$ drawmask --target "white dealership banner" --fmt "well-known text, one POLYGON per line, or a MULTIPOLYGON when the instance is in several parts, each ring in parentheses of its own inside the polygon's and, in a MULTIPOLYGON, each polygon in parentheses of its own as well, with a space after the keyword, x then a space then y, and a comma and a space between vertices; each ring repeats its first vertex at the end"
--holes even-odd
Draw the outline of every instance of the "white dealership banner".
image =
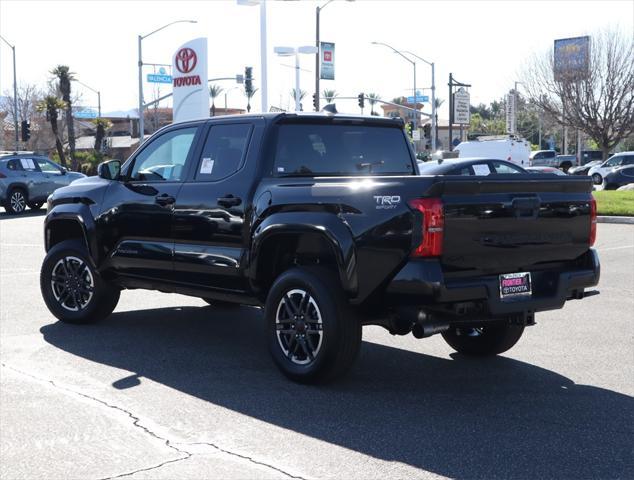
POLYGON ((178 48, 172 58, 173 86, 173 123, 210 117, 209 93, 208 88, 208 57, 207 38, 198 38, 190 41, 178 48))
POLYGON ((335 44, 328 42, 320 42, 320 59, 321 63, 320 72, 320 79, 331 80, 335 80, 335 61, 334 57, 335 51, 335 44))

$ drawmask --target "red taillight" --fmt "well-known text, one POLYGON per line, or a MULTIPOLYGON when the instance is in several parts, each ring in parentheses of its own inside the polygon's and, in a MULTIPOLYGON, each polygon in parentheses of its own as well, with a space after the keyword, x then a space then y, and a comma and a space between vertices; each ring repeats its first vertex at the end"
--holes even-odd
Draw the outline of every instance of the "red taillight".
POLYGON ((596 200, 592 197, 590 204, 590 217, 591 221, 589 239, 589 246, 593 246, 596 240, 597 218, 597 211, 596 200))
POLYGON ((415 257, 423 257, 438 256, 442 255, 443 243, 444 219, 443 202, 437 198, 426 198, 424 199, 416 199, 409 202, 410 207, 421 212, 423 216, 422 233, 422 240, 419 246, 410 254, 415 257))

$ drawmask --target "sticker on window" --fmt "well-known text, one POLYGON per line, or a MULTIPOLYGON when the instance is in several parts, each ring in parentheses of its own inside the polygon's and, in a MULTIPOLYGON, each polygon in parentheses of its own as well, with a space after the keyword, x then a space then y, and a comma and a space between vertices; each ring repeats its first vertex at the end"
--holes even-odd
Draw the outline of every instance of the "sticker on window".
POLYGON ((475 175, 480 176, 485 176, 490 174, 491 173, 488 165, 486 164, 475 164, 473 165, 472 165, 475 175))
POLYGON ((29 158, 21 158, 20 160, 23 168, 27 170, 35 170, 35 166, 33 160, 29 158))
POLYGON ((200 169, 200 174, 212 174, 213 169, 214 165, 214 160, 210 158, 203 158, 202 161, 200 169))
POLYGON ((283 167, 277 167, 277 172, 279 173, 283 173, 285 172, 285 168, 283 167))

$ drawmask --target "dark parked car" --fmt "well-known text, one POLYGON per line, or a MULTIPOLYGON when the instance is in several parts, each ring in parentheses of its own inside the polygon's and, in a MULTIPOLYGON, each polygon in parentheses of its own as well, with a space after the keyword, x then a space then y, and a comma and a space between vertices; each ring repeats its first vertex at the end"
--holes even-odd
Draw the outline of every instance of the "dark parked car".
POLYGON ((420 175, 440 175, 481 176, 495 174, 504 174, 527 173, 527 171, 521 167, 510 162, 502 160, 481 158, 457 158, 418 163, 419 171, 420 175))
POLYGON ((569 169, 568 174, 573 175, 588 175, 588 171, 595 166, 601 165, 604 162, 601 160, 593 160, 584 165, 577 166, 569 169))
POLYGON ((28 207, 35 210, 40 208, 45 203, 48 196, 58 188, 66 186, 75 180, 86 177, 83 174, 69 171, 45 157, 26 153, 0 155, 0 203, 8 213, 16 214, 21 213, 28 207))
POLYGON ((634 183, 634 165, 625 166, 616 168, 606 175, 603 180, 603 189, 608 190, 614 190, 622 186, 634 183))
MULTIPOLYGON (((590 178, 528 175, 518 166, 497 160, 447 161, 437 167, 458 168, 467 175, 496 172, 489 176, 417 175, 416 160, 402 120, 377 117, 285 113, 217 117, 171 125, 155 133, 123 165, 117 160, 99 165, 99 174, 61 189, 51 195, 44 224, 46 256, 41 267, 40 288, 48 309, 61 321, 87 324, 107 317, 116 307, 121 289, 136 288, 179 293, 204 299, 212 306, 224 303, 264 306, 263 335, 275 363, 285 375, 299 382, 326 381, 344 373, 353 363, 361 345, 363 325, 378 325, 399 336, 411 333, 419 339, 439 333, 452 348, 468 356, 496 355, 511 349, 535 320, 536 312, 562 308, 568 300, 582 299, 601 276, 598 255, 592 247, 596 234, 596 210, 590 178)), ((226 316, 216 315, 215 321, 227 321, 226 316)))

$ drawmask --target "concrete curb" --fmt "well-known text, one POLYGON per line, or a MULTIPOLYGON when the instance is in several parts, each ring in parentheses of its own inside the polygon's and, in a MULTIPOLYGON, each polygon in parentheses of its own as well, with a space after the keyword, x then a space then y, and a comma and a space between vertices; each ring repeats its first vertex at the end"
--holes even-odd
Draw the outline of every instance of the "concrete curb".
POLYGON ((622 224, 630 224, 634 225, 634 217, 616 216, 598 216, 597 219, 598 223, 622 224))

